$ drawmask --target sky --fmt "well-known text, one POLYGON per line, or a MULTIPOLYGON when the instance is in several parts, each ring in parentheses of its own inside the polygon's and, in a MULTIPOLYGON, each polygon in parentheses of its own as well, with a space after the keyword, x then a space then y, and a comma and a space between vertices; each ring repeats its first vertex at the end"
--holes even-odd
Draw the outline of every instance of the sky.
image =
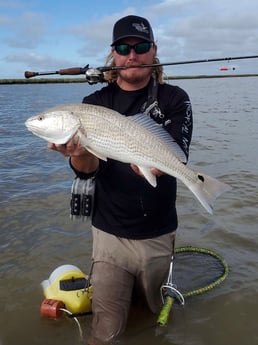
MULTIPOLYGON (((158 57, 162 63, 246 56, 258 56, 258 1, 254 0, 237 1, 233 0, 93 0, 54 0, 50 1, 42 0, 0 0, 0 79, 13 78, 23 78, 26 70, 39 72, 52 71, 57 71, 63 68, 76 67, 83 67, 88 64, 94 68, 104 65, 106 57, 110 51, 113 23, 125 15, 134 14, 146 17, 152 25, 156 42, 158 46, 158 57)), ((235 73, 258 73, 258 58, 238 60, 169 66, 164 68, 165 74, 170 75, 185 75, 235 73), (220 71, 220 67, 227 67, 228 71, 224 72, 220 71)))

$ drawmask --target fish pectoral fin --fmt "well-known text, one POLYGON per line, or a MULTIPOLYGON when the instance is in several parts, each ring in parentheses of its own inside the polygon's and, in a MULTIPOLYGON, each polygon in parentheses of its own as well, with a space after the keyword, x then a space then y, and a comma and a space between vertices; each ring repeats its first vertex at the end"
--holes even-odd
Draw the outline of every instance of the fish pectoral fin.
POLYGON ((138 167, 140 171, 149 183, 154 187, 158 186, 157 185, 157 181, 156 177, 150 170, 150 168, 149 168, 138 166, 138 167))
POLYGON ((87 137, 80 131, 78 131, 77 135, 78 135, 81 145, 82 146, 88 151, 98 158, 102 160, 107 161, 107 157, 102 155, 99 153, 95 151, 90 147, 90 143, 87 137))
POLYGON ((102 160, 107 161, 107 157, 106 157, 102 155, 97 152, 96 152, 92 149, 88 147, 85 148, 91 153, 98 158, 102 160))

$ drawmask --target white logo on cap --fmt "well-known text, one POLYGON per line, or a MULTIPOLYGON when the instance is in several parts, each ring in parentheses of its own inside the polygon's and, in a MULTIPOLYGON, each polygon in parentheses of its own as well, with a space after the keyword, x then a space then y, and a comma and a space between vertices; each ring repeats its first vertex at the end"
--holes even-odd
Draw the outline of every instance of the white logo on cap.
POLYGON ((148 35, 149 31, 147 26, 145 26, 142 22, 140 23, 133 23, 132 25, 137 31, 147 33, 148 35))

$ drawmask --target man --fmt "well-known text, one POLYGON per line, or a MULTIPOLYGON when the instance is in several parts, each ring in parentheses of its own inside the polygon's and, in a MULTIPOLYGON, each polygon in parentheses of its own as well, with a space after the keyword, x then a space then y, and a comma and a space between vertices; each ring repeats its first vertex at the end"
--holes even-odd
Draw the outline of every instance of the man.
MULTIPOLYGON (((153 168, 151 172, 157 176, 157 187, 153 188, 141 175, 137 167, 109 159, 105 162, 95 157, 71 140, 66 146, 49 144, 50 148, 58 151, 70 157, 70 165, 78 177, 86 179, 95 174, 96 182, 94 209, 92 218, 93 246, 93 259, 92 276, 93 292, 92 309, 93 313, 92 332, 88 344, 105 344, 114 339, 125 330, 133 293, 148 306, 153 313, 159 313, 161 306, 160 286, 167 278, 171 256, 174 248, 175 232, 177 227, 176 198, 176 179, 153 168)), ((123 116, 131 116, 137 113, 143 113, 142 116, 149 116, 168 131, 181 147, 187 158, 192 132, 192 117, 191 106, 188 95, 178 87, 162 83, 162 71, 160 67, 136 67, 140 65, 157 63, 157 50, 151 26, 145 18, 131 15, 123 18, 116 22, 113 29, 113 37, 110 54, 108 60, 112 66, 125 66, 129 68, 106 74, 109 81, 107 86, 84 98, 83 102, 107 107, 116 110, 123 116)))

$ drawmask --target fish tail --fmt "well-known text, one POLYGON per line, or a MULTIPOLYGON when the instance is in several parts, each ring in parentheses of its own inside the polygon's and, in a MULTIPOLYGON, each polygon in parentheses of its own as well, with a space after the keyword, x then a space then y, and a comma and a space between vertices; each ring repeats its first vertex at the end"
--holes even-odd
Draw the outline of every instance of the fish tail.
POLYGON ((223 183, 214 178, 209 176, 202 173, 198 173, 198 181, 199 182, 188 185, 189 188, 194 194, 203 206, 208 212, 212 214, 213 212, 213 206, 216 199, 219 196, 223 193, 230 190, 232 188, 227 184, 223 183))

